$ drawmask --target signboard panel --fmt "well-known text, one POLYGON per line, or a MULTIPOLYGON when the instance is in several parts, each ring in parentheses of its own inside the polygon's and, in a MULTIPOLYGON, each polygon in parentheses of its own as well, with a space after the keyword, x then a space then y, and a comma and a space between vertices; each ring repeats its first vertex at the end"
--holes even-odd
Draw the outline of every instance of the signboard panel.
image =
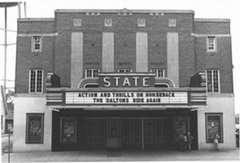
POLYGON ((149 74, 133 73, 123 74, 119 73, 117 74, 98 74, 99 78, 98 79, 99 87, 109 88, 118 87, 124 88, 136 87, 134 88, 141 87, 154 87, 155 79, 155 74, 149 74))
POLYGON ((155 105, 176 104, 188 104, 188 93, 186 92, 145 92, 141 91, 137 92, 136 91, 132 92, 66 92, 65 103, 65 104, 86 105, 104 104, 105 105, 122 105, 126 104, 135 105, 155 105))

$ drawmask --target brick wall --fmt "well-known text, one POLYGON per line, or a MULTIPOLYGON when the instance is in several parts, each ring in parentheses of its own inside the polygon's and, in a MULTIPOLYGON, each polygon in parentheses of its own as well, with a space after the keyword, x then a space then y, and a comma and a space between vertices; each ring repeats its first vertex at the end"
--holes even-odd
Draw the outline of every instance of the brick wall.
POLYGON ((16 67, 16 74, 15 81, 16 79, 15 85, 16 93, 28 93, 29 81, 29 70, 32 69, 37 69, 35 68, 43 69, 45 73, 44 74, 46 78, 46 72, 52 72, 53 70, 54 38, 55 40, 54 36, 43 36, 42 39, 42 52, 32 52, 31 49, 31 42, 32 38, 31 34, 43 34, 49 33, 54 31, 53 28, 54 23, 52 22, 46 21, 48 22, 41 21, 41 24, 39 21, 35 22, 23 21, 18 21, 18 34, 26 34, 23 36, 18 36, 17 39, 17 44, 16 67))
POLYGON ((17 37, 16 93, 28 93, 28 73, 30 68, 43 68, 46 72, 51 71, 55 72, 61 79, 61 83, 63 87, 70 87, 71 61, 71 33, 75 31, 79 31, 83 32, 83 75, 86 68, 96 68, 101 70, 102 66, 102 32, 114 32, 114 70, 116 71, 121 68, 132 68, 134 73, 136 69, 136 32, 144 32, 148 33, 148 68, 165 68, 167 73, 167 32, 177 32, 179 37, 179 87, 185 87, 189 86, 191 76, 200 71, 212 68, 218 68, 221 72, 221 89, 222 93, 233 93, 232 78, 231 37, 217 37, 217 53, 206 53, 206 37, 202 37, 194 36, 193 33, 201 35, 212 34, 230 34, 230 22, 194 21, 194 13, 166 13, 157 15, 146 13, 134 13, 131 15, 118 15, 118 13, 100 13, 100 15, 88 15, 84 12, 55 12, 55 18, 43 21, 32 19, 25 20, 19 18, 18 25, 18 34, 57 33, 57 36, 43 36, 43 51, 39 54, 31 52, 31 37, 17 37), (137 19, 146 19, 146 27, 137 27, 137 19), (104 18, 112 19, 112 27, 104 27, 104 18), (176 27, 168 27, 168 19, 176 19, 176 27), (81 18, 81 26, 74 27, 73 19, 81 18))
POLYGON ((195 53, 196 57, 195 66, 196 72, 203 71, 207 69, 216 69, 220 70, 220 86, 221 93, 233 93, 233 85, 232 62, 231 40, 230 31, 230 24, 229 20, 215 20, 211 22, 205 20, 203 21, 196 21, 195 24, 195 32, 198 36, 195 37, 195 53), (217 51, 215 52, 207 52, 207 45, 206 41, 208 34, 212 36, 216 36, 217 42, 217 51), (200 35, 197 34, 202 34, 200 35))

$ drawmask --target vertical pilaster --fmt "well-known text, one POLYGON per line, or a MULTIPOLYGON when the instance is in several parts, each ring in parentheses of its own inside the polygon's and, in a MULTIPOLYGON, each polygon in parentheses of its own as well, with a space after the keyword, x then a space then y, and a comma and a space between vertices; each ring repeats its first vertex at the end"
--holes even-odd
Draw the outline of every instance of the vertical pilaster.
POLYGON ((175 86, 175 87, 179 87, 179 48, 178 33, 167 33, 167 76, 174 82, 175 86))
POLYGON ((71 36, 71 87, 78 87, 78 85, 80 81, 83 77, 83 33, 81 32, 73 32, 71 36))
POLYGON ((148 72, 148 34, 144 32, 137 32, 136 35, 136 72, 148 72))
POLYGON ((114 72, 114 33, 110 32, 104 32, 102 35, 102 72, 114 72))

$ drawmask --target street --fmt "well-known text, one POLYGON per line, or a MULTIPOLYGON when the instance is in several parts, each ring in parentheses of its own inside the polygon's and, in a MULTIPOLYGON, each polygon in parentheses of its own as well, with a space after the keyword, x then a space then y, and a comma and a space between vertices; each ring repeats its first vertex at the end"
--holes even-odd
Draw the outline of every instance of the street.
MULTIPOLYGON (((39 162, 37 163, 44 162, 75 162, 94 161, 100 162, 105 161, 109 162, 110 161, 121 161, 119 162, 128 161, 234 161, 239 160, 239 150, 235 150, 213 151, 201 151, 192 151, 191 152, 185 151, 127 151, 119 151, 115 152, 101 151, 80 151, 58 152, 41 152, 11 153, 11 162, 39 162)), ((8 162, 8 155, 4 153, 3 158, 3 162, 8 162)))

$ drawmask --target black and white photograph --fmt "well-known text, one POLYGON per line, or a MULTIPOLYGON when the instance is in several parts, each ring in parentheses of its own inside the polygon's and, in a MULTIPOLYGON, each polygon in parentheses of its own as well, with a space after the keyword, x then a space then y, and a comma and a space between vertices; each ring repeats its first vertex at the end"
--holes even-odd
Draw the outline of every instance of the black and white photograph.
POLYGON ((240 3, 236 0, 93 0, 61 0, 26 0, 24 1, 0 1, 0 78, 1 94, 0 98, 1 114, 1 162, 6 163, 66 163, 89 162, 132 162, 227 161, 240 161, 239 141, 240 91, 240 3))

